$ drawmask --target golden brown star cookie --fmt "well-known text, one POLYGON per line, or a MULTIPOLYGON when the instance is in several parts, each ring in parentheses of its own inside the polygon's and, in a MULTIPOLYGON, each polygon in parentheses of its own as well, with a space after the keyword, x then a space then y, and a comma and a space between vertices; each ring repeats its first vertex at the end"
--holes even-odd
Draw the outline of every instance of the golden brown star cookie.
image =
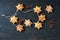
POLYGON ((10 22, 14 23, 13 24, 17 22, 18 16, 17 18, 14 14, 11 18, 10 16, 10 22))
POLYGON ((22 11, 24 8, 23 4, 18 3, 17 7, 16 5, 17 10, 18 10, 22 11))
POLYGON ((18 24, 16 27, 17 31, 22 32, 24 29, 22 25, 18 24))
POLYGON ((39 21, 44 22, 46 19, 45 15, 41 14, 39 17, 39 21))
POLYGON ((52 9, 51 5, 47 5, 45 10, 49 13, 52 12, 53 8, 52 9))
POLYGON ((35 28, 39 29, 42 28, 42 23, 40 22, 36 22, 35 24, 35 28))
POLYGON ((34 12, 39 13, 43 10, 40 9, 42 8, 37 6, 34 8, 33 7, 34 12))
POLYGON ((31 23, 30 19, 27 20, 26 19, 24 23, 26 27, 29 26, 33 25, 32 24, 32 21, 31 23))

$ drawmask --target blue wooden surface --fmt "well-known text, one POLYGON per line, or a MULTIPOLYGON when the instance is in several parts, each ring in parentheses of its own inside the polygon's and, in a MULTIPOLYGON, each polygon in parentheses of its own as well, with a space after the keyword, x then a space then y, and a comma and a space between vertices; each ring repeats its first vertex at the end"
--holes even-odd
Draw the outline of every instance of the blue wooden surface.
MULTIPOLYGON (((0 36, 0 40, 60 40, 60 0, 0 0, 0 36), (38 30, 34 28, 25 28, 27 29, 23 32, 22 33, 17 31, 15 27, 12 23, 8 22, 10 21, 8 20, 4 17, 1 16, 3 14, 9 15, 10 16, 14 14, 16 10, 16 7, 15 7, 18 3, 22 3, 26 5, 28 4, 33 6, 32 7, 32 8, 36 6, 34 5, 39 5, 43 7, 44 10, 46 8, 44 7, 48 4, 51 4, 53 6, 54 10, 52 14, 49 14, 43 10, 43 13, 45 13, 47 17, 47 20, 43 23, 44 27, 43 29, 39 30, 38 30), (49 20, 52 19, 54 20, 54 28, 52 29, 49 28, 49 20)), ((29 18, 33 20, 31 21, 37 21, 36 15, 33 13, 35 12, 31 12, 24 14, 23 13, 19 11, 18 14, 19 18, 22 19, 29 18), (33 16, 34 14, 35 16, 33 16)))

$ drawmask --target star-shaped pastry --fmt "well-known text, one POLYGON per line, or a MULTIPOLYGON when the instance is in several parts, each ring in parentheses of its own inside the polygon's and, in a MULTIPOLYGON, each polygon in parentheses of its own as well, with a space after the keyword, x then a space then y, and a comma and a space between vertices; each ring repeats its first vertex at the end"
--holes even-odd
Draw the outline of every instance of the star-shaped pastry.
POLYGON ((26 19, 24 23, 26 27, 29 26, 33 25, 32 24, 32 21, 31 23, 30 19, 27 20, 26 19))
POLYGON ((40 9, 42 8, 37 6, 34 8, 33 7, 34 12, 39 13, 43 10, 40 9))
POLYGON ((35 24, 35 28, 39 29, 42 28, 42 23, 40 22, 36 22, 35 24))
POLYGON ((52 9, 51 5, 47 5, 45 10, 49 13, 52 12, 53 8, 52 9))
POLYGON ((46 19, 45 15, 41 14, 39 17, 39 21, 43 22, 43 21, 47 20, 46 19))
POLYGON ((17 18, 14 14, 11 18, 10 16, 10 22, 14 23, 13 24, 17 22, 18 16, 17 18))
POLYGON ((17 10, 18 10, 22 11, 24 8, 23 4, 18 3, 17 7, 16 5, 17 10))
POLYGON ((22 25, 18 24, 16 27, 17 31, 22 32, 24 29, 22 25))

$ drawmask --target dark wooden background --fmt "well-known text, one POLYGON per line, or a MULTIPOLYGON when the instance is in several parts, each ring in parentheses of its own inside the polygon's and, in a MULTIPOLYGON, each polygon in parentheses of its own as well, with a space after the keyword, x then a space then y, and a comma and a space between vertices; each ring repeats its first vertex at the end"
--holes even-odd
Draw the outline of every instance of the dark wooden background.
MULTIPOLYGON (((0 0, 0 36, 0 40, 60 40, 60 0, 0 0), (11 23, 8 21, 10 20, 8 20, 4 17, 1 16, 2 14, 9 15, 10 16, 14 14, 16 10, 16 7, 15 7, 18 3, 22 3, 26 5, 31 5, 32 7, 30 8, 36 7, 34 6, 38 5, 43 7, 43 13, 45 13, 46 17, 47 15, 47 19, 43 24, 43 26, 44 28, 40 30, 38 30, 34 28, 26 28, 24 32, 19 32, 17 31, 15 26, 11 23), (48 14, 45 10, 44 12, 45 6, 48 4, 51 4, 54 9, 52 13, 53 14, 48 14), (49 21, 50 19, 54 20, 54 25, 52 29, 49 28, 49 21)), ((19 11, 18 12, 18 16, 20 19, 24 19, 29 18, 34 21, 37 21, 36 15, 33 13, 35 12, 30 12, 25 14, 19 11), (33 16, 34 14, 35 16, 33 16)))

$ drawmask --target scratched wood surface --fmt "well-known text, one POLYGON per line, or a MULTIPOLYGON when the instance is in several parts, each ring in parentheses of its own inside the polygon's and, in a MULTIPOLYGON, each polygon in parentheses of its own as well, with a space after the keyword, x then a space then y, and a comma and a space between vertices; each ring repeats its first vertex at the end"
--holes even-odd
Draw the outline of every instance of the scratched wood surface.
MULTIPOLYGON (((60 40, 60 0, 0 0, 0 36, 0 40, 60 40), (39 30, 38 30, 34 28, 26 28, 24 32, 18 32, 13 24, 8 21, 10 20, 8 20, 4 17, 1 16, 2 14, 9 15, 10 16, 14 14, 16 10, 16 7, 15 7, 18 3, 22 3, 26 5, 31 5, 31 9, 32 8, 36 5, 39 5, 43 7, 44 9, 47 4, 51 4, 52 5, 54 9, 52 14, 48 15, 47 12, 46 13, 43 9, 43 13, 45 13, 47 17, 47 20, 43 23, 44 27, 43 29, 39 30), (52 29, 50 29, 49 24, 50 26, 49 21, 50 19, 54 20, 54 24, 52 29)), ((36 15, 32 12, 31 12, 24 14, 23 13, 19 11, 18 14, 18 15, 20 18, 21 19, 30 18, 34 21, 37 21, 36 15), (33 16, 34 15, 36 16, 33 16)))

